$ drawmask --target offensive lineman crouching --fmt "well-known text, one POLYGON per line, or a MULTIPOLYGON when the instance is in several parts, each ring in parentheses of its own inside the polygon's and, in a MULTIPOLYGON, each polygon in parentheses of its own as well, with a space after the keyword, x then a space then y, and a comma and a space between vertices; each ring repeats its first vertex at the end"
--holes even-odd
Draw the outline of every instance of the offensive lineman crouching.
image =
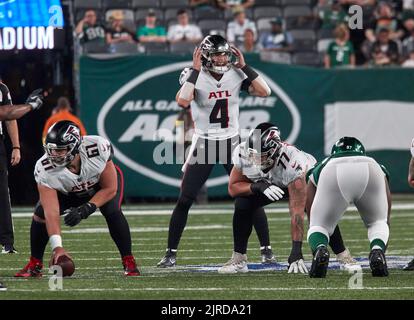
POLYGON ((35 209, 30 232, 31 255, 29 263, 19 272, 14 276, 19 277, 38 277, 42 275, 41 270, 43 266, 42 261, 46 245, 50 241, 52 252, 51 264, 55 264, 59 257, 64 256, 70 257, 63 247, 61 235, 60 215, 65 214, 65 224, 72 227, 80 223, 82 219, 86 219, 99 207, 106 220, 111 236, 117 246, 122 258, 125 276, 136 276, 140 275, 134 258, 131 252, 131 237, 128 223, 122 212, 121 207, 123 188, 123 179, 122 174, 112 161, 112 145, 105 139, 98 136, 87 136, 81 137, 79 128, 71 121, 59 121, 49 129, 45 143, 45 154, 37 161, 34 174, 38 187, 40 200, 35 209))

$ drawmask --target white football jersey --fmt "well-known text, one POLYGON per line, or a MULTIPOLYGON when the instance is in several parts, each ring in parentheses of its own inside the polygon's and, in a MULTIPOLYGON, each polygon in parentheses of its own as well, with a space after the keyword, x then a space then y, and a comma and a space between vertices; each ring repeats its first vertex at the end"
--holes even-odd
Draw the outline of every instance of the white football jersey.
POLYGON ((73 173, 65 167, 56 167, 48 160, 46 153, 37 161, 34 173, 35 179, 37 183, 44 186, 55 190, 67 195, 72 194, 79 196, 91 195, 98 186, 100 176, 105 168, 107 163, 112 158, 112 148, 109 141, 99 136, 88 135, 83 137, 79 150, 79 154, 81 159, 81 170, 79 175, 73 173))
POLYGON ((242 171, 243 174, 252 181, 256 182, 260 180, 265 180, 281 188, 285 188, 293 181, 305 173, 316 164, 316 160, 312 155, 300 150, 293 146, 282 142, 282 147, 280 151, 280 155, 272 169, 269 172, 265 173, 251 163, 248 158, 247 154, 246 141, 237 146, 233 153, 233 162, 235 167, 242 171))
POLYGON ((411 150, 410 148, 411 152, 412 157, 414 157, 414 140, 413 138, 411 145, 411 150))
MULTIPOLYGON (((243 82, 247 77, 242 71, 232 66, 228 71, 223 74, 221 79, 218 82, 209 72, 202 69, 200 72, 195 86, 194 99, 191 103, 191 111, 195 129, 195 134, 204 138, 209 139, 222 140, 230 138, 239 134, 239 96, 243 82)), ((248 88, 248 79, 244 84, 246 91, 248 88)))

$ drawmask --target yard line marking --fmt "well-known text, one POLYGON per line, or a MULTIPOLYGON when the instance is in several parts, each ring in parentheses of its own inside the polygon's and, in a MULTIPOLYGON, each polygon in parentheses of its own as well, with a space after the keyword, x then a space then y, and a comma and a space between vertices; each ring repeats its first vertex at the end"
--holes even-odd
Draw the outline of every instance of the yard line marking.
MULTIPOLYGON (((71 234, 75 234, 98 233, 108 233, 108 228, 79 228, 81 229, 67 230, 63 230, 62 233, 71 234)), ((184 229, 186 230, 203 230, 226 229, 231 229, 231 226, 221 225, 216 224, 214 225, 209 225, 189 226, 184 229)), ((169 227, 139 227, 137 228, 130 228, 130 233, 137 232, 165 232, 169 230, 169 227)))
MULTIPOLYGON (((141 209, 136 209, 132 210, 124 209, 123 213, 126 216, 171 216, 173 206, 169 209, 159 209, 155 210, 141 209)), ((190 209, 190 215, 214 215, 229 214, 233 214, 233 208, 225 209, 216 209, 212 208, 200 209, 190 209)), ((391 205, 393 210, 414 210, 414 203, 400 203, 391 205)), ((269 207, 265 209, 267 213, 289 213, 289 208, 285 207, 281 208, 275 208, 269 207)), ((31 217, 34 213, 22 212, 13 212, 13 218, 24 218, 31 217)), ((355 206, 352 206, 348 208, 347 212, 356 212, 357 210, 355 206)), ((399 214, 398 216, 406 215, 404 217, 412 217, 412 214, 399 214)), ((348 219, 352 217, 345 216, 344 219, 348 219)), ((100 215, 91 215, 91 217, 96 217, 100 215)), ((284 221, 288 218, 283 218, 284 221)), ((393 218, 392 214, 390 218, 393 218)), ((359 215, 357 219, 360 219, 359 215)))

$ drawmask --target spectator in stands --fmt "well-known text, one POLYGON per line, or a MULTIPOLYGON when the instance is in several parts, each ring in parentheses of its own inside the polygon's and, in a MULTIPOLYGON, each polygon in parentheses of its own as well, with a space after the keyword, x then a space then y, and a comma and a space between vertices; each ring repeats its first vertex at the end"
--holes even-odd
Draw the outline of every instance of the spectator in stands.
POLYGON ((365 33, 366 38, 373 44, 376 40, 376 35, 381 28, 387 28, 389 31, 389 38, 393 40, 397 40, 402 38, 404 34, 403 28, 401 23, 399 19, 398 20, 390 5, 385 2, 381 2, 376 9, 372 18, 368 25, 367 29, 365 33))
POLYGON ((72 121, 80 128, 82 136, 87 134, 86 130, 81 120, 72 113, 72 109, 68 98, 64 97, 60 97, 57 102, 57 106, 52 110, 52 114, 47 120, 44 126, 42 137, 44 142, 44 140, 50 127, 57 122, 65 120, 72 121))
POLYGON ((197 25, 193 24, 189 24, 189 17, 187 12, 184 8, 177 11, 177 18, 178 24, 171 25, 168 31, 167 38, 171 43, 180 42, 186 42, 197 43, 202 40, 202 33, 200 29, 197 25))
POLYGON ((347 26, 343 24, 337 26, 334 32, 335 40, 330 43, 326 52, 324 59, 324 64, 326 68, 348 66, 355 66, 355 56, 354 49, 352 44, 349 40, 349 30, 347 26))
POLYGON ((399 60, 399 51, 398 46, 396 42, 390 39, 390 32, 388 28, 383 28, 379 30, 377 38, 378 40, 374 42, 371 51, 371 64, 378 66, 383 66, 395 64, 398 64, 399 60))
POLYGON ((358 5, 363 7, 364 6, 374 6, 376 2, 376 0, 339 0, 340 4, 343 5, 358 5))
POLYGON ((246 29, 250 29, 253 33, 256 39, 256 27, 254 22, 247 19, 244 9, 241 7, 234 11, 234 20, 229 23, 227 27, 227 40, 231 43, 235 44, 238 48, 244 41, 244 34, 246 29))
POLYGON ((261 50, 266 51, 284 52, 288 52, 292 51, 293 47, 293 39, 292 35, 288 32, 282 29, 283 20, 280 18, 276 18, 271 21, 271 31, 262 34, 259 41, 259 45, 261 46, 261 50))
POLYGON ((259 52, 257 45, 255 43, 255 32, 251 29, 248 28, 247 30, 246 28, 244 32, 243 43, 237 47, 244 53, 255 53, 259 52))
POLYGON ((409 57, 402 65, 402 67, 405 67, 414 68, 414 50, 413 50, 409 52, 409 57))
POLYGON ((87 10, 84 15, 84 17, 77 25, 75 29, 76 34, 82 43, 94 41, 104 43, 105 41, 105 29, 102 25, 97 23, 97 18, 95 10, 87 10))
POLYGON ((226 10, 236 10, 241 7, 244 9, 251 7, 254 5, 254 0, 218 0, 216 1, 219 8, 226 10))
POLYGON ((414 49, 414 29, 412 29, 411 32, 411 36, 407 38, 403 41, 403 56, 406 58, 414 49))
POLYGON ((138 28, 137 33, 137 38, 140 42, 144 43, 149 42, 167 42, 166 32, 165 28, 161 26, 156 26, 156 16, 154 10, 150 9, 147 14, 145 21, 146 21, 145 26, 138 28))
POLYGON ((134 43, 134 36, 132 32, 124 27, 124 16, 121 10, 114 10, 110 18, 111 24, 111 29, 107 30, 106 39, 108 44, 124 42, 134 43))
POLYGON ((402 14, 401 14, 404 27, 408 30, 411 31, 414 27, 414 0, 403 0, 402 7, 402 14))
MULTIPOLYGON (((347 23, 348 19, 348 16, 339 2, 339 0, 333 0, 331 6, 324 6, 319 9, 318 13, 318 17, 320 20, 321 28, 326 29, 333 29, 337 26, 342 23, 347 23)), ((326 1, 321 1, 324 2, 326 1)))
POLYGON ((208 9, 206 10, 214 9, 213 5, 215 1, 213 0, 190 0, 189 3, 191 8, 197 10, 208 9))

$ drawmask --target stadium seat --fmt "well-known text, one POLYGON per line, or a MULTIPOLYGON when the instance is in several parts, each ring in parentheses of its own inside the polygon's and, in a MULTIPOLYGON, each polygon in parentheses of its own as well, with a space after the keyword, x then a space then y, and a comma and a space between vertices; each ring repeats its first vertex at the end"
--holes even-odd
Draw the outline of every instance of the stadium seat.
POLYGON ((314 40, 310 39, 294 39, 293 44, 293 48, 295 52, 311 52, 316 50, 316 45, 314 40))
POLYGON ((316 40, 316 33, 312 30, 306 30, 299 29, 301 30, 291 30, 289 31, 295 40, 296 39, 305 39, 316 40))
POLYGON ((156 8, 160 6, 159 0, 133 0, 132 2, 132 6, 134 9, 141 8, 156 8))
POLYGON ((280 8, 276 7, 267 6, 265 7, 258 7, 254 8, 253 15, 254 19, 256 20, 262 18, 272 18, 279 17, 281 16, 281 12, 280 8))
POLYGON ((317 52, 300 52, 293 54, 292 61, 293 64, 312 66, 316 67, 321 65, 321 61, 320 56, 317 52))
MULTIPOLYGON (((122 12, 124 17, 124 21, 134 21, 134 13, 132 10, 126 9, 122 9, 121 10, 122 12)), ((109 21, 111 16, 114 11, 117 11, 121 9, 119 9, 112 9, 107 11, 106 10, 105 16, 105 20, 108 21, 109 21)))
POLYGON ((281 0, 255 0, 255 3, 254 3, 256 7, 263 6, 279 6, 281 4, 281 0))
POLYGON ((168 43, 150 42, 151 43, 147 43, 143 44, 145 49, 145 53, 148 54, 153 54, 168 53, 168 43))
POLYGON ((120 43, 114 43, 110 45, 108 51, 111 53, 132 54, 138 53, 137 52, 137 44, 133 43, 122 42, 120 43))
POLYGON ((95 41, 90 41, 92 42, 88 42, 82 45, 83 51, 84 54, 103 53, 108 53, 108 47, 106 43, 99 42, 95 41))
MULTIPOLYGON (((166 24, 169 24, 172 20, 176 22, 177 20, 177 11, 180 9, 174 8, 169 8, 164 11, 164 22, 165 20, 166 24)), ((193 14, 191 10, 187 10, 187 13, 189 17, 190 21, 190 23, 194 23, 193 16, 193 14)))
POLYGON ((314 15, 312 14, 312 10, 307 6, 286 6, 283 11, 283 15, 285 18, 292 17, 310 16, 314 15))
POLYGON ((224 14, 222 10, 217 9, 215 10, 198 10, 194 11, 194 19, 198 21, 200 20, 215 19, 224 19, 224 14))
POLYGON ((161 0, 160 3, 162 8, 185 8, 189 7, 189 1, 187 0, 161 0))
POLYGON ((212 33, 217 33, 222 34, 218 31, 223 31, 225 35, 226 28, 226 24, 225 21, 221 20, 209 19, 205 20, 199 20, 198 25, 202 31, 203 35, 205 36, 212 33))
POLYGON ((108 10, 109 9, 128 9, 132 7, 131 4, 131 0, 103 0, 103 2, 102 4, 104 9, 108 10))
POLYGON ((285 52, 279 52, 265 51, 261 51, 260 54, 260 59, 263 61, 275 63, 291 64, 291 56, 289 53, 285 52))
MULTIPOLYGON (((227 22, 233 20, 234 16, 232 10, 225 10, 224 13, 224 18, 227 22)), ((245 13, 247 18, 251 20, 253 19, 253 10, 251 8, 247 8, 246 10, 245 8, 245 13)))
POLYGON ((321 53, 325 53, 329 45, 335 39, 331 39, 327 38, 328 39, 322 39, 318 40, 317 45, 317 51, 321 53))
POLYGON ((74 4, 74 8, 77 12, 78 9, 100 9, 102 8, 102 4, 101 0, 75 0, 74 4))
POLYGON ((312 4, 312 0, 281 0, 281 5, 285 7, 286 6, 298 6, 296 5, 309 6, 309 8, 312 4))
POLYGON ((175 43, 171 43, 170 46, 170 51, 171 53, 180 54, 191 54, 194 52, 195 44, 187 42, 179 42, 175 43))
MULTIPOLYGON (((147 15, 148 9, 143 9, 145 8, 136 10, 135 15, 135 20, 136 22, 144 20, 147 15)), ((164 14, 162 10, 160 9, 153 9, 157 18, 158 23, 161 23, 164 19, 164 14)))
POLYGON ((334 38, 333 31, 332 29, 320 29, 318 32, 318 39, 330 39, 334 38))

